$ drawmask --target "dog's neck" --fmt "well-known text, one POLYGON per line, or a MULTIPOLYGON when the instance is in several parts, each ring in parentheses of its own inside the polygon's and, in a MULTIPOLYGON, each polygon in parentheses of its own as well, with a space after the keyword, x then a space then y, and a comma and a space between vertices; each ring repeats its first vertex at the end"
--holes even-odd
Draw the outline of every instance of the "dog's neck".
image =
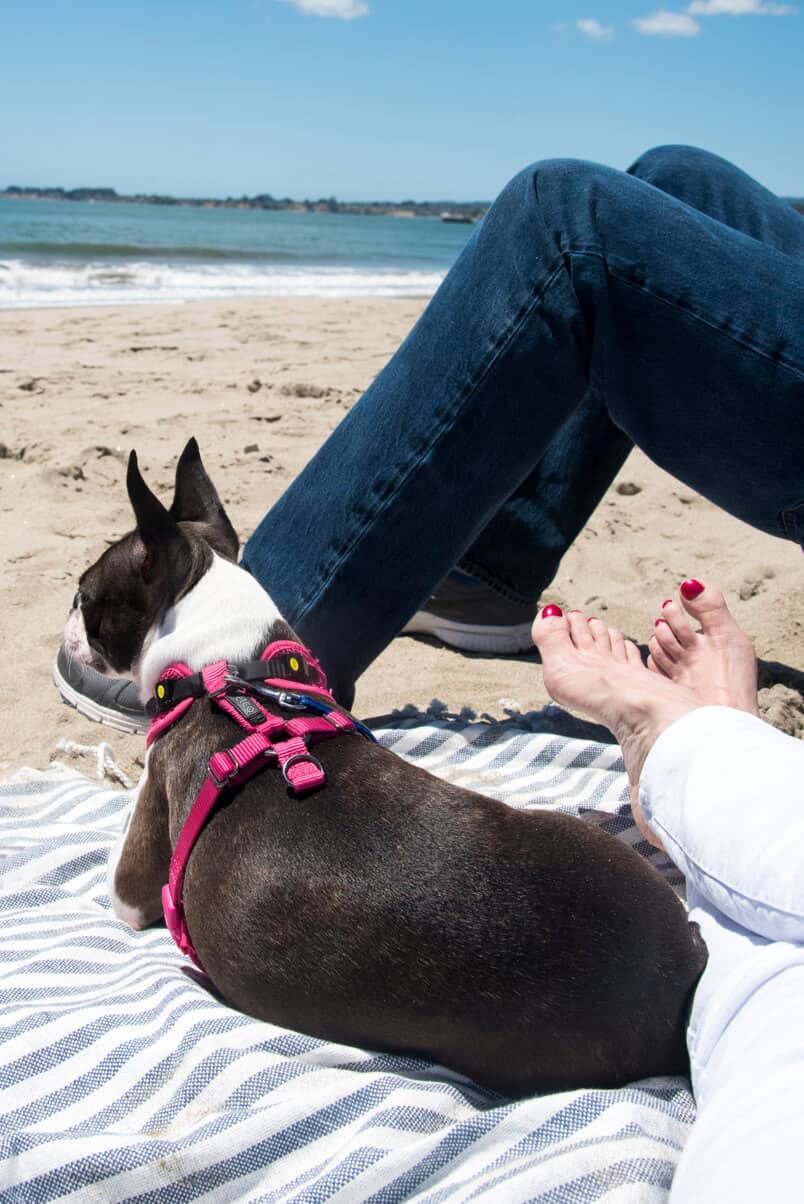
POLYGON ((182 661, 195 671, 216 660, 224 659, 234 662, 248 659, 257 654, 272 625, 283 619, 272 599, 249 573, 214 553, 212 565, 191 590, 167 611, 161 623, 146 637, 137 675, 141 698, 146 701, 152 696, 158 679, 169 665, 182 661))

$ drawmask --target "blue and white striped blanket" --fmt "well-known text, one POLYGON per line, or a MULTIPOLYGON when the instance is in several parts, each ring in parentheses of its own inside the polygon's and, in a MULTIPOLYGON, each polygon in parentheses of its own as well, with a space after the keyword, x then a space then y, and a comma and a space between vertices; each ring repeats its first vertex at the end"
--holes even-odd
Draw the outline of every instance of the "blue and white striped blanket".
MULTIPOLYGON (((614 1091, 576 1091, 511 1103, 426 1062, 325 1043, 239 1015, 215 999, 160 927, 136 935, 111 916, 104 883, 105 858, 128 807, 128 798, 64 770, 53 770, 0 786, 0 1200, 4 1203, 155 1201, 443 1201, 646 1202, 664 1200, 695 1111, 686 1080, 657 1078, 614 1091)), ((431 771, 519 806, 549 806, 584 815, 650 855, 630 821, 622 764, 616 747, 545 735, 523 717, 513 725, 446 721, 382 732, 382 742, 431 771)))

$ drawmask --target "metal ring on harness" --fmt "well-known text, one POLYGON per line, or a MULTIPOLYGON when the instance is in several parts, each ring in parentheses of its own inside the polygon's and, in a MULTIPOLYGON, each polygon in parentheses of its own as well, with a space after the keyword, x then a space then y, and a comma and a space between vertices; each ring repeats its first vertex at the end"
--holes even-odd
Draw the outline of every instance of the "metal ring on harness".
POLYGON ((294 788, 294 784, 289 776, 288 771, 295 763, 304 762, 313 764, 323 775, 324 771, 322 764, 316 756, 308 752, 294 754, 281 764, 282 775, 286 783, 289 787, 294 788))
POLYGON ((233 767, 225 773, 219 778, 213 769, 211 761, 208 767, 208 774, 217 787, 221 788, 227 784, 242 768, 235 755, 232 749, 219 750, 233 762, 233 767))

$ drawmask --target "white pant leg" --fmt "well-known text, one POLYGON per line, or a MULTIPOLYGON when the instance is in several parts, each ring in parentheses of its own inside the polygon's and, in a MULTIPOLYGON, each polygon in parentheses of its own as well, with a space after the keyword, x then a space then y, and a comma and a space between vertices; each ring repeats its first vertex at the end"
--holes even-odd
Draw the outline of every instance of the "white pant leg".
POLYGON ((661 736, 647 757, 640 782, 640 798, 647 820, 690 883, 719 910, 745 928, 773 940, 804 941, 804 875, 801 855, 804 850, 804 742, 784 735, 756 717, 725 707, 700 708, 670 726, 661 736))
POLYGON ((673 1204, 708 1202, 785 1204, 804 1200, 804 742, 786 737, 757 718, 724 707, 698 709, 666 730, 648 755, 640 783, 640 799, 648 820, 687 879, 691 919, 699 922, 710 956, 695 996, 688 1033, 693 1087, 700 1114, 681 1159, 672 1189, 673 1204))

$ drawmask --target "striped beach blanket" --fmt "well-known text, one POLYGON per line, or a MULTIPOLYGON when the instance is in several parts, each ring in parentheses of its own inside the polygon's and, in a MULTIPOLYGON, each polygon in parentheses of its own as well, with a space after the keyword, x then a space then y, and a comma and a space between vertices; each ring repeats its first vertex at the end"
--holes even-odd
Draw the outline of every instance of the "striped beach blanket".
MULTIPOLYGON (((46 1201, 343 1201, 547 1201, 561 1203, 663 1201, 695 1112, 687 1081, 657 1077, 621 1089, 576 1091, 510 1102, 428 1062, 327 1043, 242 1016, 219 1001, 160 926, 137 934, 112 917, 105 887, 105 859, 129 806, 128 797, 56 765, 43 774, 24 773, 0 788, 0 1201, 39 1204, 46 1201)), ((520 807, 550 807, 579 815, 634 845, 674 881, 672 867, 642 842, 631 822, 622 763, 616 746, 551 736, 539 715, 494 724, 457 717, 401 720, 379 733, 384 744, 435 773, 520 807)))

